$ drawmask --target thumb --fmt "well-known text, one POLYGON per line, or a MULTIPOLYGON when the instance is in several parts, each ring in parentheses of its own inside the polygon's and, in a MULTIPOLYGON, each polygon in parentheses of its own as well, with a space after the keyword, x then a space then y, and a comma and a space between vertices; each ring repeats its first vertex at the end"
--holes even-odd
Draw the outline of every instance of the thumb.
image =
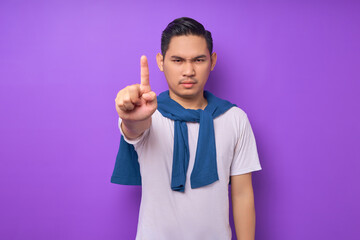
POLYGON ((142 98, 147 102, 152 102, 156 100, 157 98, 156 93, 152 91, 145 93, 142 95, 142 98))

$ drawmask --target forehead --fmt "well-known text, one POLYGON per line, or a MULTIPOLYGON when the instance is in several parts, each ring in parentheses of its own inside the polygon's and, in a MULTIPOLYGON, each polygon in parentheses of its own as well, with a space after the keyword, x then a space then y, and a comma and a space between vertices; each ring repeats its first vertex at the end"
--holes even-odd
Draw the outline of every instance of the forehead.
POLYGON ((166 55, 170 57, 173 56, 177 56, 185 58, 190 58, 195 57, 201 55, 210 55, 209 51, 207 47, 206 41, 204 37, 192 35, 185 35, 181 36, 176 36, 172 37, 170 42, 169 47, 166 53, 166 55))

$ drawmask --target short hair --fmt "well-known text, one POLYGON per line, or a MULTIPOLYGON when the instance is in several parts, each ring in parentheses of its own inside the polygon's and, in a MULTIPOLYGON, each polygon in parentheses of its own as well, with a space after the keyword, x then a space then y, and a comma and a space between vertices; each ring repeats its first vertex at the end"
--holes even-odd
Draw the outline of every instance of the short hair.
POLYGON ((213 42, 211 34, 211 32, 205 29, 203 25, 195 20, 191 18, 185 17, 181 17, 183 18, 178 18, 169 23, 165 29, 162 33, 161 40, 161 51, 164 58, 169 46, 172 37, 176 36, 191 35, 200 36, 205 38, 208 50, 209 50, 210 55, 212 54, 213 46, 213 42))

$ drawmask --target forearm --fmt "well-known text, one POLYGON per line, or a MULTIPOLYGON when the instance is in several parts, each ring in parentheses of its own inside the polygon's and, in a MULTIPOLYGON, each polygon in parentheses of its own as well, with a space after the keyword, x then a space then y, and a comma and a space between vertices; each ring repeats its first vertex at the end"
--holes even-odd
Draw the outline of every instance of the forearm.
POLYGON ((141 135, 142 134, 150 127, 151 123, 151 115, 150 117, 144 120, 137 121, 129 120, 122 120, 121 124, 121 128, 124 135, 129 139, 135 139, 141 135))
POLYGON ((254 196, 252 191, 245 194, 236 197, 232 197, 233 213, 235 227, 237 238, 239 240, 255 240, 255 215, 254 196))

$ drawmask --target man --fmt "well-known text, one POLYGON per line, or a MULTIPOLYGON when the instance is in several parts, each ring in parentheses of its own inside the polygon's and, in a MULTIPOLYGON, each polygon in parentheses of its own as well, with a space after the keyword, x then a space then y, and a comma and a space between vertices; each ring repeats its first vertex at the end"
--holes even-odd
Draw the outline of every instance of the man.
POLYGON ((226 101, 218 98, 204 90, 209 74, 215 67, 217 56, 212 50, 212 40, 211 33, 204 29, 203 25, 190 18, 179 18, 170 23, 163 32, 161 42, 161 52, 156 57, 159 69, 164 73, 170 90, 157 95, 151 90, 146 56, 141 56, 141 82, 124 88, 117 95, 115 101, 119 119, 119 125, 122 135, 120 147, 111 181, 120 184, 142 184, 142 195, 136 240, 158 240, 231 240, 231 232, 229 217, 228 186, 230 179, 234 221, 237 238, 241 240, 255 239, 255 212, 251 173, 261 169, 256 148, 255 140, 247 116, 241 109, 226 101))

